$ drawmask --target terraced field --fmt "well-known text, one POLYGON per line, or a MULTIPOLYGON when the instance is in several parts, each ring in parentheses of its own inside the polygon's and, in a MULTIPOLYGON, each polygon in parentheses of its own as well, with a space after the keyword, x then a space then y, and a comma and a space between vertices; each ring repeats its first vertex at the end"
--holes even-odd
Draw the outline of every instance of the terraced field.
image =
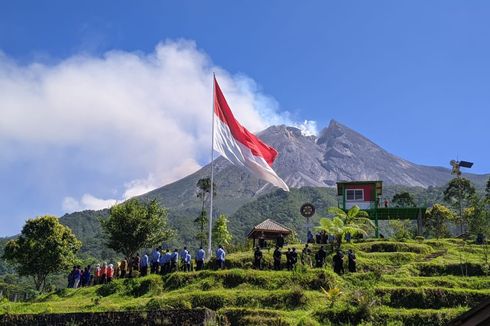
POLYGON ((408 242, 370 241, 345 245, 344 249, 352 248, 357 254, 359 272, 340 276, 333 273, 330 266, 321 269, 299 266, 293 271, 271 271, 272 252, 264 252, 265 270, 252 270, 252 252, 229 254, 227 262, 227 269, 222 271, 205 270, 200 272, 176 273, 162 277, 156 275, 140 278, 117 280, 108 285, 77 289, 65 289, 47 294, 27 303, 1 302, 0 313, 22 314, 27 313, 58 313, 207 307, 218 312, 220 324, 244 325, 320 325, 358 324, 371 325, 442 325, 481 301, 490 298, 490 279, 488 272, 488 262, 484 247, 466 244, 460 240, 449 239, 438 241, 408 242))

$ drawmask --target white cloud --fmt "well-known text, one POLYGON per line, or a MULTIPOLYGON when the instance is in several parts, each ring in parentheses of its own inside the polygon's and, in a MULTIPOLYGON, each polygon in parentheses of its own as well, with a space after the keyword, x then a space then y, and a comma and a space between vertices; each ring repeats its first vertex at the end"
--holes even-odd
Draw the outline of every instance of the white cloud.
MULTIPOLYGON (((20 159, 37 161, 40 166, 49 166, 50 175, 62 180, 67 176, 79 173, 78 169, 105 176, 109 179, 126 181, 116 187, 123 188, 116 197, 123 200, 179 179, 195 171, 209 159, 212 94, 212 76, 214 72, 237 118, 252 131, 259 131, 273 124, 297 125, 307 134, 316 128, 314 122, 294 123, 287 112, 280 112, 278 103, 272 97, 262 94, 253 80, 243 75, 234 76, 213 64, 206 54, 198 50, 193 42, 181 40, 158 44, 150 54, 112 51, 98 57, 84 55, 74 56, 51 66, 35 62, 27 66, 18 64, 0 53, 0 150, 3 150, 5 162, 15 162, 20 159), (52 153, 62 153, 59 162, 53 162, 52 153)), ((65 192, 62 206, 65 212, 106 207, 116 201, 100 199, 85 192, 98 192, 85 184, 82 189, 71 189, 76 193, 86 193, 78 200, 65 192)))
POLYGON ((72 197, 65 197, 62 204, 63 210, 70 212, 76 211, 89 210, 98 210, 111 207, 118 202, 114 199, 105 199, 107 200, 97 198, 92 195, 88 194, 84 194, 79 201, 72 197))

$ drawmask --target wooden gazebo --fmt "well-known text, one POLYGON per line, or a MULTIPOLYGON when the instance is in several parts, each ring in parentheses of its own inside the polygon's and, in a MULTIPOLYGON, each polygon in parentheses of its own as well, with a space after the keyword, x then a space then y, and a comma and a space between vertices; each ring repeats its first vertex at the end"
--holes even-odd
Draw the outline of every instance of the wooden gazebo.
POLYGON ((258 239, 259 241, 259 245, 263 248, 265 241, 270 240, 276 241, 282 234, 283 238, 290 234, 291 234, 292 230, 270 219, 266 219, 266 220, 255 226, 249 233, 247 237, 250 239, 253 239, 253 245, 255 248, 255 240, 258 239))

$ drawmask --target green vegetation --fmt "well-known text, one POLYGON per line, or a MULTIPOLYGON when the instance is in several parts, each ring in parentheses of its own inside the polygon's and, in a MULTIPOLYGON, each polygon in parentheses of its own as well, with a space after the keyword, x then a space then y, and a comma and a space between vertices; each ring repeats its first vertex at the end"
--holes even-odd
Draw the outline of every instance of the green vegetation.
POLYGON ((66 270, 71 263, 75 260, 75 253, 81 248, 81 243, 77 239, 69 228, 61 224, 57 218, 53 216, 44 216, 33 219, 27 221, 22 230, 21 234, 17 239, 7 242, 2 258, 13 263, 17 272, 21 276, 28 276, 33 278, 36 290, 41 291, 49 274, 66 270))
POLYGON ((220 214, 216 221, 212 231, 213 238, 213 242, 214 246, 221 245, 227 245, 231 244, 232 236, 228 229, 228 223, 229 221, 226 215, 222 214, 220 214))
POLYGON ((102 227, 108 238, 107 246, 129 258, 133 257, 142 248, 150 248, 161 243, 161 241, 169 239, 173 235, 173 231, 167 226, 167 212, 154 200, 148 203, 143 203, 138 200, 133 198, 121 204, 116 205, 111 208, 109 219, 105 220, 101 220, 102 227))
MULTIPOLYGON (((489 265, 485 263, 483 246, 465 244, 466 261, 461 265, 459 254, 464 242, 458 239, 443 239, 439 240, 409 241, 401 242, 385 240, 366 241, 344 244, 344 249, 352 249, 356 252, 359 272, 339 276, 333 273, 330 265, 322 269, 299 266, 293 271, 251 270, 253 255, 252 251, 228 254, 227 269, 218 271, 208 270, 187 273, 179 272, 164 276, 152 275, 142 278, 118 279, 107 285, 76 289, 64 289, 42 295, 28 302, 0 302, 0 314, 87 312, 207 307, 216 311, 233 325, 321 325, 352 324, 375 325, 443 325, 482 300, 490 298, 489 265), (466 265, 465 275, 461 271, 462 265, 466 265)), ((264 251, 264 269, 272 267, 272 252, 264 251)), ((332 262, 332 249, 329 248, 328 262, 332 262)), ((318 245, 313 245, 313 251, 318 250, 318 245)), ((212 260, 207 267, 213 266, 212 260)))

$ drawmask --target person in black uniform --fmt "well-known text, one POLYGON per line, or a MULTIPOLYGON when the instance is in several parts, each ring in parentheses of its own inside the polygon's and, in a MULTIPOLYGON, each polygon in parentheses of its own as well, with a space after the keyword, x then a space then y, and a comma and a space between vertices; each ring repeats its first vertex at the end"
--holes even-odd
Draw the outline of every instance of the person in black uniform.
POLYGON ((317 268, 321 268, 324 266, 327 253, 326 252, 324 248, 324 246, 321 246, 319 250, 316 254, 315 256, 316 266, 317 268))
POLYGON ((349 272, 353 272, 352 273, 356 272, 356 257, 351 248, 350 250, 349 248, 348 253, 348 266, 349 272))
POLYGON ((276 248, 273 254, 274 264, 274 270, 280 270, 281 268, 281 259, 282 253, 279 247, 277 245, 276 248))
POLYGON ((254 268, 258 269, 262 269, 262 261, 263 255, 262 251, 261 251, 259 246, 257 246, 254 253, 254 268))
POLYGON ((342 251, 339 250, 333 258, 334 272, 340 275, 344 273, 343 260, 343 255, 342 251))

